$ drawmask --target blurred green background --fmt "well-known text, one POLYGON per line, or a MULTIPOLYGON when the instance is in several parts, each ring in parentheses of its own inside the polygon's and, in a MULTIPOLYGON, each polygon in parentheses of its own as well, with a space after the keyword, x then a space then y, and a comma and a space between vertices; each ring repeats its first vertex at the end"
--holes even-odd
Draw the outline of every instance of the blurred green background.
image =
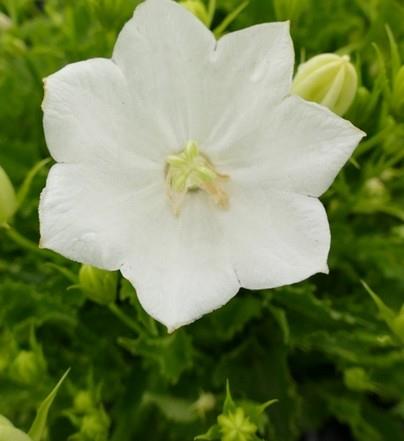
MULTIPOLYGON (((397 441, 404 438, 404 189, 404 72, 399 70, 404 61, 404 2, 396 0, 251 0, 230 25, 230 31, 262 22, 290 19, 297 63, 314 55, 326 52, 349 53, 360 77, 360 88, 346 117, 369 134, 322 200, 328 211, 332 233, 329 276, 319 275, 293 286, 268 291, 242 292, 225 307, 170 335, 143 312, 130 285, 122 279, 115 280, 118 297, 115 303, 103 306, 77 285, 80 266, 52 253, 38 249, 38 198, 51 164, 43 136, 41 105, 43 94, 42 79, 68 63, 93 57, 109 57, 118 32, 131 15, 137 0, 0 0, 0 163, 18 191, 19 207, 9 229, 0 229, 0 412, 22 429, 28 430, 37 406, 68 367, 73 368, 51 411, 47 438, 52 441, 192 440, 195 435, 206 432, 221 412, 227 378, 235 401, 248 412, 256 404, 276 397, 279 401, 258 417, 259 437, 272 441, 397 441), (376 294, 372 297, 361 281, 365 281, 376 294)), ((214 27, 241 4, 236 0, 218 0, 214 27)))

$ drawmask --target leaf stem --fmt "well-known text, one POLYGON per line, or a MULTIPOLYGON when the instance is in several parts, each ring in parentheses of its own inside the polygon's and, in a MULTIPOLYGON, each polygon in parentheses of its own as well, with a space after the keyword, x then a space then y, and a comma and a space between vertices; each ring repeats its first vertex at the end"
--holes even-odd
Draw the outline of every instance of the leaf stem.
POLYGON ((216 0, 209 0, 208 11, 208 27, 210 28, 212 24, 215 13, 216 7, 216 0))
POLYGON ((144 333, 143 329, 133 320, 120 309, 115 303, 112 303, 108 305, 109 309, 115 317, 116 317, 129 328, 136 333, 140 334, 144 333))
POLYGON ((224 18, 224 20, 215 28, 213 32, 216 38, 220 38, 224 32, 227 28, 249 4, 249 0, 247 0, 242 3, 224 18))
POLYGON ((12 240, 15 244, 24 249, 28 251, 34 252, 44 257, 48 257, 55 258, 54 254, 46 250, 39 248, 38 244, 27 238, 20 233, 13 227, 7 227, 3 230, 7 237, 12 240))
POLYGON ((34 178, 42 168, 46 166, 51 160, 51 158, 47 158, 42 160, 35 164, 27 174, 20 188, 17 193, 18 208, 22 206, 26 198, 31 186, 32 182, 34 178))

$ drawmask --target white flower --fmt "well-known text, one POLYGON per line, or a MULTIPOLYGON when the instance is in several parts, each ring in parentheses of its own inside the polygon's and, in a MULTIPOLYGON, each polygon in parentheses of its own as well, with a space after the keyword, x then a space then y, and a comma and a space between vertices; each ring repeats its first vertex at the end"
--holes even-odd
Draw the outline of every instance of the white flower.
POLYGON ((190 322, 228 302, 241 287, 252 289, 271 288, 300 281, 317 272, 326 272, 330 233, 325 210, 317 198, 327 189, 364 134, 345 120, 320 106, 289 95, 294 59, 293 48, 287 23, 262 24, 226 35, 217 42, 211 32, 187 10, 171 0, 145 0, 121 32, 111 59, 94 59, 69 65, 46 80, 46 94, 43 105, 45 134, 51 154, 58 163, 51 169, 40 205, 42 246, 52 249, 74 260, 110 270, 120 270, 136 287, 140 302, 151 315, 172 330, 190 322))

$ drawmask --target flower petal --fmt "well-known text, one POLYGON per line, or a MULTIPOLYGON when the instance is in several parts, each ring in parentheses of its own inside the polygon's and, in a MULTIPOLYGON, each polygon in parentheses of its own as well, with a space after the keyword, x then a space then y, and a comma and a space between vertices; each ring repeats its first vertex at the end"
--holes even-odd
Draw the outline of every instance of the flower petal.
POLYGON ((219 40, 215 51, 211 58, 210 70, 206 73, 209 77, 209 86, 204 94, 205 105, 200 107, 205 110, 205 116, 200 115, 199 120, 204 121, 206 125, 205 129, 209 135, 206 141, 202 140, 214 160, 217 150, 226 156, 231 149, 234 141, 250 133, 252 127, 256 128, 261 116, 265 109, 274 107, 288 94, 291 87, 294 59, 293 43, 289 34, 289 22, 276 22, 253 26, 236 32, 229 33, 219 40))
POLYGON ((133 19, 126 24, 120 35, 114 50, 113 57, 126 76, 131 89, 138 95, 140 100, 154 112, 154 120, 157 125, 164 128, 171 150, 178 151, 191 139, 197 141, 208 154, 229 148, 233 139, 242 135, 255 124, 263 106, 277 102, 289 92, 294 62, 293 46, 289 33, 289 23, 275 23, 259 25, 228 34, 217 42, 211 32, 185 8, 170 0, 147 0, 136 9, 133 19))
POLYGON ((140 302, 148 313, 167 326, 170 331, 189 323, 218 308, 230 300, 237 292, 240 286, 239 282, 227 255, 223 240, 223 233, 217 226, 215 215, 216 207, 210 205, 206 195, 199 193, 190 195, 179 217, 175 217, 166 208, 149 213, 147 219, 147 233, 139 244, 139 250, 135 250, 128 261, 122 268, 122 274, 132 282, 136 289, 140 302))
POLYGON ((147 203, 154 203, 156 197, 165 198, 163 172, 157 170, 153 172, 142 170, 135 166, 126 169, 118 164, 116 169, 107 169, 96 166, 73 164, 55 164, 50 171, 46 187, 42 192, 39 210, 41 235, 41 246, 55 251, 73 260, 110 270, 119 269, 125 259, 133 251, 132 234, 143 235, 143 231, 136 230, 136 217, 142 216, 143 210, 146 214, 147 203))
POLYGON ((120 67, 124 73, 132 90, 134 90, 138 97, 153 113, 154 124, 164 127, 169 146, 175 151, 180 150, 191 137, 189 120, 200 95, 200 86, 205 75, 207 61, 216 44, 213 34, 192 14, 182 6, 170 0, 147 0, 136 8, 134 16, 125 26, 119 36, 113 54, 113 59, 120 67))
POLYGON ((230 256, 241 285, 249 289, 258 289, 271 288, 301 281, 318 272, 328 272, 327 260, 330 244, 330 233, 326 214, 324 208, 318 199, 307 196, 284 192, 264 190, 257 184, 238 182, 238 176, 234 176, 230 210, 221 213, 221 222, 230 256))
POLYGON ((70 64, 45 80, 45 95, 43 103, 44 117, 44 127, 47 144, 51 154, 56 161, 74 163, 86 161, 91 162, 95 161, 104 162, 109 158, 114 158, 127 152, 149 158, 161 158, 161 149, 165 142, 152 121, 131 94, 127 86, 125 78, 119 68, 109 59, 92 59, 87 61, 70 64))
POLYGON ((337 174, 349 158, 365 133, 355 127, 348 121, 338 116, 326 108, 317 104, 305 101, 295 96, 289 96, 280 105, 266 111, 261 118, 260 129, 255 129, 232 145, 232 155, 227 157, 220 166, 231 174, 233 169, 244 168, 246 174, 258 179, 263 187, 269 189, 276 189, 319 197, 331 185, 337 174))
POLYGON ((217 207, 211 205, 207 195, 203 193, 196 193, 189 196, 179 217, 174 216, 169 205, 160 171, 138 170, 132 173, 132 167, 113 170, 74 164, 57 164, 51 168, 46 187, 41 197, 40 212, 42 246, 56 251, 73 260, 111 270, 119 269, 136 287, 140 301, 147 311, 171 330, 195 320, 204 314, 221 306, 236 294, 239 288, 239 283, 227 256, 222 236, 214 217, 217 207))

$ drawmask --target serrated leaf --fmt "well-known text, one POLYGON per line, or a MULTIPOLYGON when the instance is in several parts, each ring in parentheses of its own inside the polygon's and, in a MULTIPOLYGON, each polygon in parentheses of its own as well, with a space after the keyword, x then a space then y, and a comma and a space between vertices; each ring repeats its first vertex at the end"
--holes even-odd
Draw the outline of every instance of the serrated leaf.
POLYGON ((183 372, 191 368, 193 364, 193 355, 194 351, 190 337, 184 330, 180 330, 172 334, 160 337, 151 337, 143 335, 136 339, 120 338, 119 343, 133 354, 143 357, 145 362, 153 365, 157 367, 162 375, 171 383, 176 383, 183 372))

